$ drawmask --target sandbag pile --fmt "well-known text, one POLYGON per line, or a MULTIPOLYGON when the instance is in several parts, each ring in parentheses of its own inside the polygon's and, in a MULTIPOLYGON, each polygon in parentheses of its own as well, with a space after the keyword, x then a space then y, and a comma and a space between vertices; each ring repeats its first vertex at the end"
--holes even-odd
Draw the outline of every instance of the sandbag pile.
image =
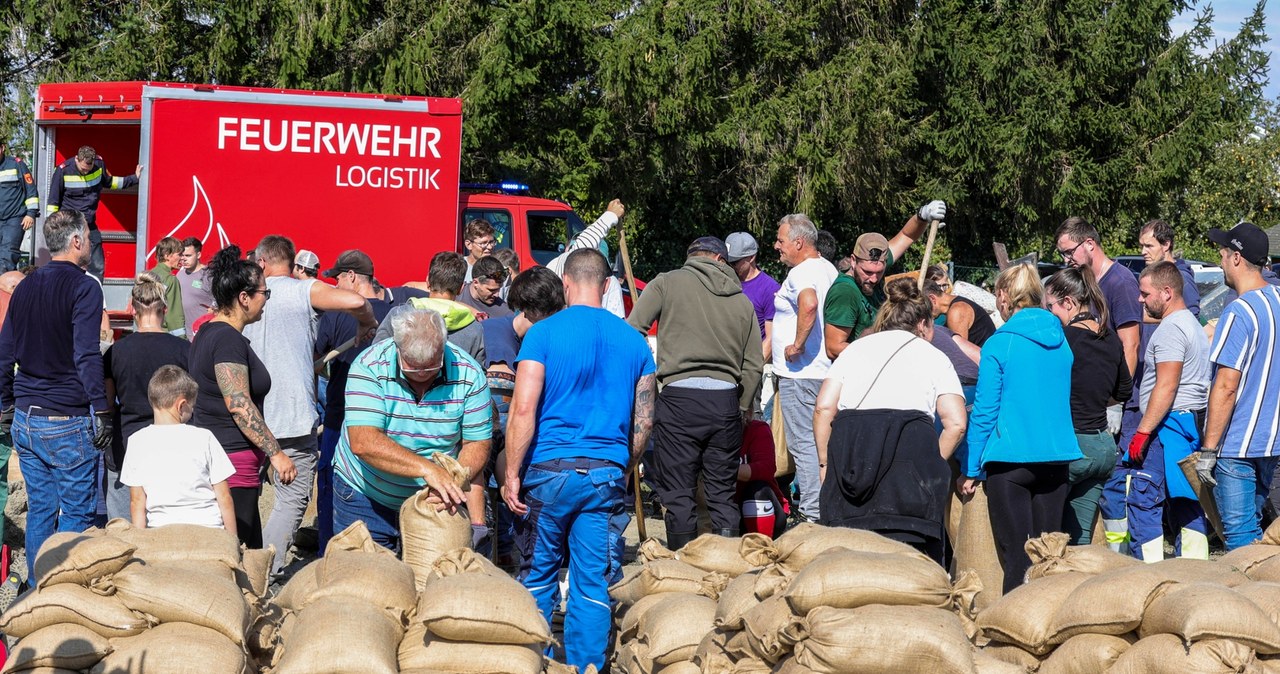
POLYGON ((2 671, 80 671, 121 674, 145 671, 202 674, 240 674, 257 668, 257 661, 250 655, 251 629, 262 614, 272 550, 242 552, 235 537, 220 529, 181 525, 152 529, 136 529, 123 520, 113 520, 105 529, 92 529, 83 533, 58 533, 49 538, 36 556, 34 590, 24 595, 0 617, 0 632, 19 639, 2 671))

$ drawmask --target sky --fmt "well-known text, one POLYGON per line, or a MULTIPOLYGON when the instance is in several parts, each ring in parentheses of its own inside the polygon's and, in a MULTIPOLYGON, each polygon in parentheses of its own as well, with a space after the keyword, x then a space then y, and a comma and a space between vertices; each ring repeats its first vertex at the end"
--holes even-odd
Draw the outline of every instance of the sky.
MULTIPOLYGON (((1226 40, 1236 35, 1243 20, 1251 14, 1255 6, 1255 0, 1198 0, 1195 8, 1173 19, 1171 26, 1174 35, 1180 35, 1190 29, 1194 23, 1194 18, 1198 11, 1205 7, 1212 7, 1214 12, 1213 28, 1216 40, 1226 40)), ((1277 58, 1277 49, 1280 45, 1280 0, 1268 0, 1264 10, 1265 14, 1265 31, 1269 40, 1266 46, 1271 55, 1269 81, 1264 90, 1268 98, 1275 99, 1280 96, 1280 62, 1277 58)))

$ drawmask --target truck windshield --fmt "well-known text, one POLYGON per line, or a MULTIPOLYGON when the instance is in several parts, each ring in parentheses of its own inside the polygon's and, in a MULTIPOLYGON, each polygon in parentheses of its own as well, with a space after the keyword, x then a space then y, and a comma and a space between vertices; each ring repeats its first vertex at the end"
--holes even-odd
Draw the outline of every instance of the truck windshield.
POLYGON ((583 221, 572 211, 529 211, 527 215, 528 228, 531 253, 538 264, 545 265, 564 251, 569 242, 585 228, 583 221))

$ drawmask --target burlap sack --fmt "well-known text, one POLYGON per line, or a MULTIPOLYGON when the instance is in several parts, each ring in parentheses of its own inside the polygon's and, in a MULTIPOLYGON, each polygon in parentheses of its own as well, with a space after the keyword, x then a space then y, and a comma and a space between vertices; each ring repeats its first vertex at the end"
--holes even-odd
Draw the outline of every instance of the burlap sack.
POLYGON ((347 551, 376 553, 394 556, 394 552, 380 545, 373 540, 364 522, 358 520, 333 536, 326 545, 325 552, 326 556, 330 551, 347 551))
MULTIPOLYGON (((1162 586, 1173 581, 1154 568, 1161 564, 1145 564, 1135 567, 1129 567, 1087 578, 1063 601, 1051 621, 1049 644, 1059 644, 1078 634, 1101 634, 1120 635, 1136 630, 1142 621, 1143 614, 1151 597, 1162 586)), ((1051 576, 1036 582, 1043 582, 1056 577, 1051 576)))
POLYGON ((1229 588, 1207 583, 1193 583, 1176 586, 1153 600, 1148 607, 1138 633, 1141 638, 1157 634, 1174 634, 1189 642, 1217 639, 1227 639, 1244 644, 1263 654, 1280 654, 1280 630, 1255 603, 1229 588))
POLYGON ((743 617, 743 629, 753 652, 760 658, 771 663, 776 663, 791 652, 794 640, 787 637, 783 630, 798 620, 783 597, 778 594, 763 601, 745 613, 743 617))
POLYGON ((113 650, 107 639, 84 627, 72 624, 50 626, 36 631, 21 640, 13 647, 1 672, 5 674, 42 667, 54 667, 75 670, 86 669, 96 664, 113 650))
POLYGON ((781 564, 774 563, 763 567, 756 575, 756 580, 753 590, 757 599, 762 601, 775 595, 780 594, 787 589, 796 572, 791 571, 781 564))
POLYGON ((761 567, 776 562, 792 571, 799 571, 825 550, 842 547, 861 552, 894 553, 925 559, 929 558, 910 546, 887 538, 871 531, 839 527, 828 527, 810 523, 802 523, 788 530, 768 546, 766 540, 744 538, 740 546, 740 554, 751 567, 761 567))
POLYGON ((398 674, 398 648, 404 634, 404 626, 380 608, 344 598, 326 598, 313 601, 298 616, 297 625, 288 633, 283 645, 283 653, 273 674, 346 674, 352 672, 367 674, 398 674))
POLYGON ((1280 583, 1256 581, 1236 586, 1233 590, 1252 602, 1264 611, 1273 624, 1280 625, 1280 583))
MULTIPOLYGON (((660 674, 701 674, 701 669, 696 665, 691 662, 681 662, 668 665, 663 667, 659 670, 660 674)), ((768 674, 771 670, 768 666, 764 666, 764 668, 755 670, 763 673, 768 674)))
POLYGON ((1280 554, 1280 545, 1269 545, 1257 543, 1241 547, 1227 553, 1215 560, 1219 564, 1225 564, 1248 575, 1254 567, 1280 554))
POLYGON ((856 672, 864 674, 976 674, 973 652, 957 618, 945 610, 923 607, 891 606, 868 606, 856 609, 815 608, 802 622, 796 636, 803 636, 795 645, 795 661, 814 672, 833 674, 856 672))
POLYGON ((1270 524, 1263 534, 1263 536, 1259 543, 1265 545, 1280 546, 1280 518, 1270 524))
POLYGON ((833 549, 825 552, 796 574, 783 594, 795 615, 805 616, 815 607, 852 608, 873 604, 945 607, 950 604, 951 588, 947 574, 936 562, 893 554, 869 553, 843 549, 833 549))
POLYGON ((305 608, 317 586, 317 576, 319 569, 319 560, 316 560, 299 569, 294 574, 279 591, 274 600, 276 604, 289 611, 299 611, 305 608))
POLYGON ((360 601, 389 611, 396 620, 401 620, 413 610, 417 600, 414 582, 414 573, 407 565, 391 556, 365 552, 333 550, 317 562, 317 586, 310 596, 310 601, 331 597, 360 601))
POLYGON ((247 589, 259 598, 265 597, 269 584, 271 567, 275 556, 275 546, 271 545, 264 549, 242 549, 242 564, 237 571, 236 581, 243 589, 247 589))
POLYGON ((705 671, 723 671, 727 669, 731 669, 734 658, 727 652, 726 645, 735 632, 721 628, 716 628, 705 634, 698 644, 690 660, 705 671))
POLYGON ((772 674, 815 674, 814 670, 809 669, 797 662, 794 656, 786 658, 778 663, 772 671, 772 674))
MULTIPOLYGON (((193 573, 200 577, 210 575, 232 581, 240 585, 238 578, 244 573, 238 569, 230 568, 220 562, 203 560, 165 560, 152 562, 145 565, 154 568, 163 568, 174 572, 187 573, 193 573)), ((91 589, 102 590, 115 587, 113 581, 108 579, 97 584, 91 589)), ((124 573, 143 565, 134 564, 124 568, 124 573)))
POLYGON ((261 614, 257 617, 246 634, 246 644, 250 652, 258 663, 267 666, 273 666, 278 660, 278 648, 280 640, 281 623, 284 617, 284 611, 273 603, 268 603, 261 614))
POLYGON ((730 538, 713 534, 703 534, 687 544, 676 553, 677 559, 705 571, 723 573, 734 578, 755 568, 742 557, 740 550, 743 539, 755 539, 761 546, 770 539, 762 534, 749 533, 740 538, 730 538))
POLYGON ((478 573, 491 576, 503 576, 508 575, 496 566, 486 558, 469 548, 459 548, 445 553, 439 557, 433 565, 427 581, 428 585, 433 579, 446 577, 463 573, 478 573))
POLYGON ((128 609, 118 597, 98 595, 76 584, 58 584, 22 595, 0 618, 0 631, 8 636, 21 639, 43 628, 56 625, 70 624, 82 626, 106 638, 126 637, 138 634, 151 625, 145 617, 128 609))
POLYGON ((1071 638, 1056 649, 1041 663, 1038 670, 1039 674, 1104 674, 1113 666, 1115 662, 1130 646, 1131 642, 1124 638, 1108 635, 1082 634, 1071 638))
POLYGON ((1183 583, 1212 583, 1229 587, 1234 587, 1249 582, 1249 577, 1228 565, 1224 565, 1213 561, 1184 558, 1175 558, 1161 561, 1157 563, 1145 565, 1153 572, 1168 580, 1183 583))
POLYGON ((639 656, 637 652, 638 645, 637 641, 626 644, 615 653, 614 667, 610 670, 622 674, 652 674, 654 667, 652 662, 639 656))
POLYGON ((1051 651, 1050 638, 1055 634, 1054 619, 1062 603, 1092 576, 1079 572, 1068 572, 1048 576, 1021 585, 978 614, 976 621, 978 627, 986 637, 994 641, 1016 645, 1034 654, 1043 655, 1051 651))
POLYGON ((979 611, 993 604, 1002 594, 1004 576, 992 531, 984 483, 979 483, 976 492, 962 504, 959 526, 959 536, 953 540, 954 556, 954 575, 958 577, 966 572, 974 573, 981 583, 982 589, 974 598, 974 605, 979 611))
POLYGON ((609 588, 610 595, 614 600, 627 604, 633 604, 641 598, 650 594, 678 592, 693 593, 716 599, 727 584, 728 578, 723 574, 709 573, 685 563, 675 560, 660 560, 648 563, 637 569, 624 571, 624 578, 609 588))
POLYGON ((93 674, 246 674, 250 671, 245 654, 241 648, 213 630, 186 623, 173 623, 159 625, 136 636, 111 641, 114 651, 89 670, 93 674))
POLYGON ((973 653, 974 657, 974 663, 977 674, 1026 674, 1029 670, 1024 667, 1006 662, 995 657, 987 653, 980 649, 975 649, 973 653))
POLYGON ((1256 656, 1250 648, 1242 644, 1224 640, 1212 640, 1197 642, 1185 647, 1179 637, 1168 634, 1158 634, 1139 640, 1127 649, 1107 672, 1111 674, 1218 674, 1253 671, 1257 664, 1256 656))
POLYGON ((433 564, 442 554, 458 548, 471 547, 472 533, 470 517, 465 508, 458 508, 456 513, 438 510, 436 504, 430 502, 430 489, 423 489, 405 501, 400 510, 400 522, 403 560, 413 571, 417 588, 421 590, 425 586, 433 564))
POLYGON ((1273 582, 1280 582, 1280 556, 1270 558, 1255 565, 1249 570, 1247 574, 1249 578, 1256 581, 1273 582))
MULTIPOLYGON (((786 437, 781 403, 776 400, 776 392, 770 421, 774 445, 775 461, 775 477, 781 477, 794 474, 795 470, 794 460, 787 448, 786 437)), ((775 391, 776 391, 776 378, 775 380, 775 391)))
POLYGON ((215 561, 233 569, 239 566, 241 559, 238 539, 223 529, 184 524, 173 524, 155 528, 141 529, 134 528, 121 520, 113 520, 107 527, 108 534, 135 546, 133 557, 147 563, 170 561, 215 561))
POLYGON ((1195 469, 1195 465, 1197 457, 1197 452, 1193 452, 1178 462, 1179 468, 1191 487, 1204 511, 1209 524, 1220 539, 1225 539, 1219 509, 1217 505, 1212 485, 1207 485, 1202 483, 1195 469))
POLYGON ((464 573, 432 581, 429 592, 422 593, 417 609, 416 620, 424 624, 429 632, 439 638, 457 641, 496 644, 545 644, 551 640, 550 629, 531 594, 516 581, 507 577, 493 577, 480 574, 464 573))
POLYGON ((132 558, 135 546, 116 538, 98 534, 94 535, 60 532, 52 535, 45 541, 35 559, 36 587, 41 588, 60 583, 73 583, 87 587, 102 578, 111 576, 125 566, 132 558))
POLYGON ((671 593, 660 593, 644 597, 628 607, 620 607, 625 609, 618 623, 618 639, 623 642, 635 639, 641 618, 658 603, 664 599, 676 595, 671 593))
POLYGON ((637 632, 637 653, 662 666, 691 659, 704 635, 713 630, 716 607, 716 602, 708 598, 691 594, 667 594, 640 617, 637 632))
POLYGON ((1040 537, 1027 541, 1025 549, 1032 563, 1027 575, 1028 581, 1057 573, 1078 572, 1093 575, 1143 563, 1133 557, 1117 553, 1104 546, 1069 546, 1070 536, 1061 532, 1045 534, 1040 537))
POLYGON ((715 621, 716 626, 731 629, 740 629, 742 624, 742 615, 760 602, 754 593, 758 573, 748 573, 741 575, 729 582, 719 597, 715 621))
POLYGON ((409 627, 398 648, 398 660, 400 671, 423 670, 464 674, 541 674, 544 668, 542 652, 536 645, 498 645, 449 641, 429 636, 424 626, 415 623, 409 627))
POLYGON ((977 650, 989 658, 1017 667, 1023 672, 1032 672, 1037 670, 1041 662, 1040 658, 1015 645, 996 642, 991 642, 977 650))
POLYGON ((117 597, 129 609, 153 617, 160 623, 185 622, 215 630, 238 645, 243 645, 251 619, 249 608, 240 589, 231 579, 157 566, 131 566, 113 577, 117 597))

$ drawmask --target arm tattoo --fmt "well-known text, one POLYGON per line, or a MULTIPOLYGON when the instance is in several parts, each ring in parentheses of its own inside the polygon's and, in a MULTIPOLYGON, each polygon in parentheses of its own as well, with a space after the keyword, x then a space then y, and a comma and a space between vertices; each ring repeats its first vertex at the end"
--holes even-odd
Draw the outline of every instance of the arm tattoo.
POLYGON ((654 417, 654 408, 656 400, 656 374, 649 374, 640 378, 636 384, 631 441, 632 460, 633 464, 643 452, 647 444, 652 429, 654 417))
POLYGON ((280 452, 279 444, 267 426, 261 412, 251 399, 248 369, 247 365, 234 363, 218 363, 214 366, 217 381, 225 403, 236 424, 249 441, 264 452, 268 459, 280 452))

